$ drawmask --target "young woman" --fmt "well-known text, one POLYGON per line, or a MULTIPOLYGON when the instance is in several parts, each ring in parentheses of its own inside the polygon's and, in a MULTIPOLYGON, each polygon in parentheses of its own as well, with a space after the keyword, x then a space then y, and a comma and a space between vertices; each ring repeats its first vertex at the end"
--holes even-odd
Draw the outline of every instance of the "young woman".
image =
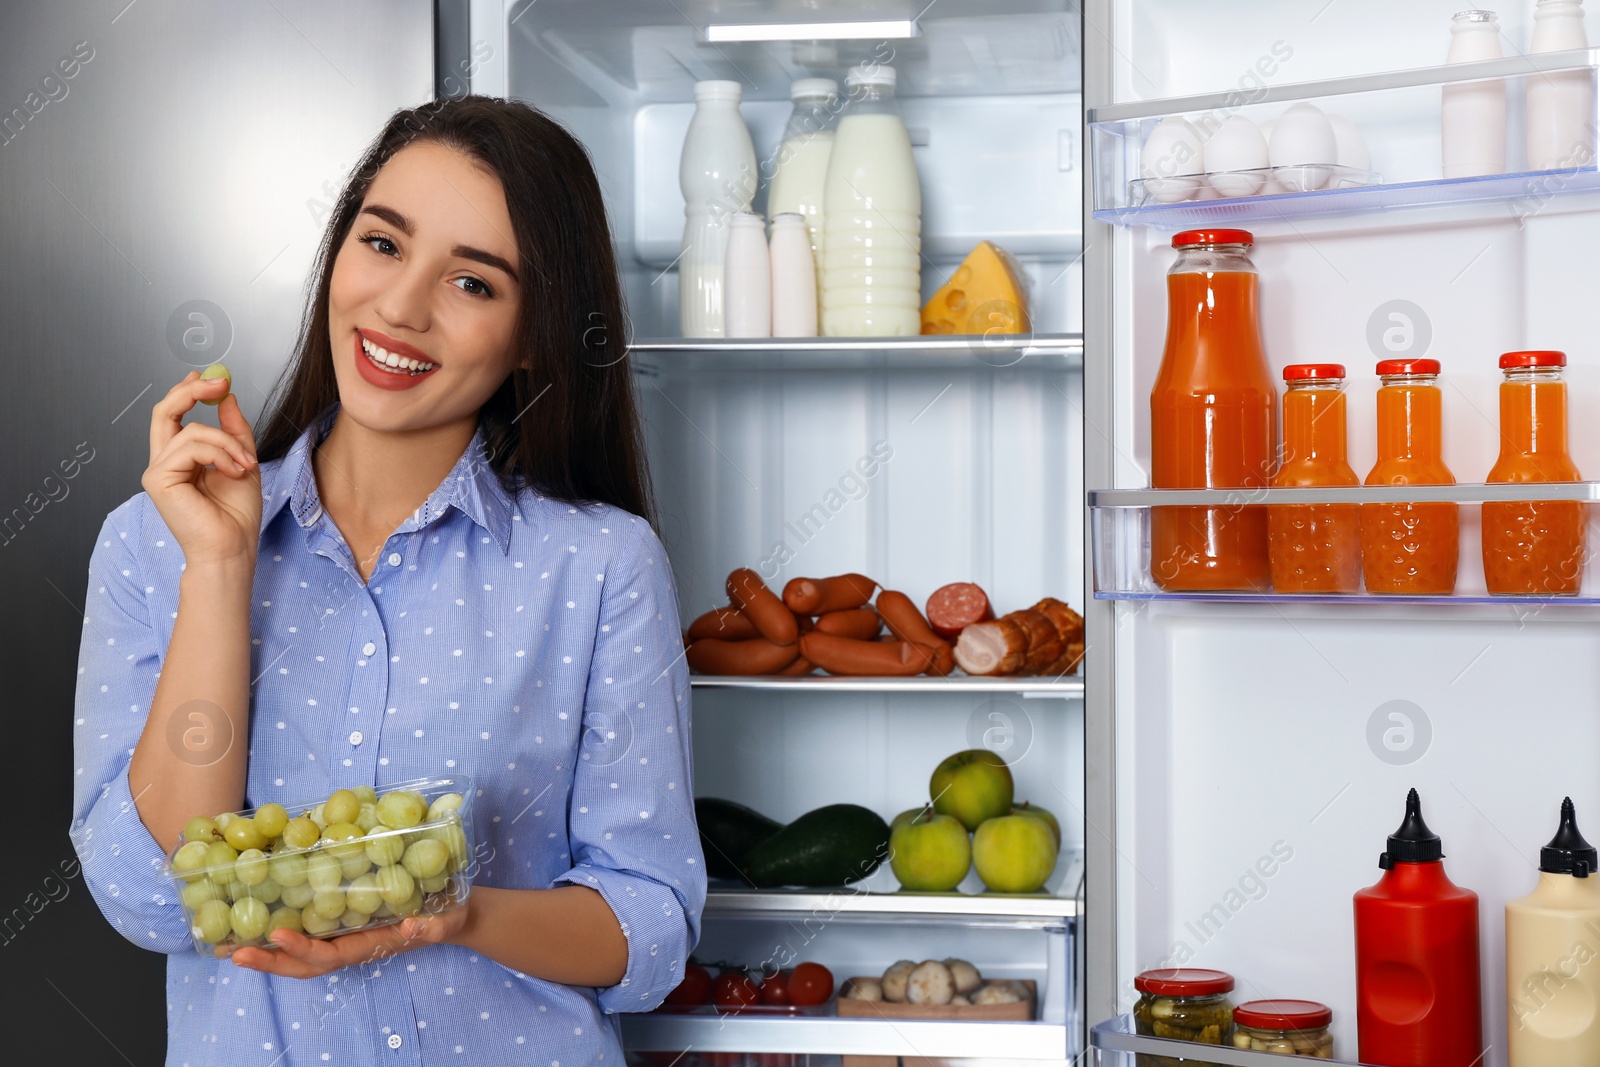
POLYGON ((623 334, 624 315, 601 194, 584 149, 556 123, 521 103, 470 97, 396 113, 358 167, 331 216, 296 353, 273 395, 259 443, 231 391, 219 405, 220 428, 182 420, 198 401, 215 400, 229 387, 191 372, 154 407, 143 490, 108 515, 93 552, 77 689, 75 840, 93 898, 125 938, 168 956, 169 1064, 619 1064, 618 1012, 650 1010, 678 983, 698 934, 706 880, 692 808, 690 697, 669 562, 655 534, 623 334), (446 776, 472 777, 478 839, 472 892, 465 907, 322 940, 286 928, 224 961, 198 951, 163 863, 189 818, 261 806, 315 804, 337 789, 446 776))

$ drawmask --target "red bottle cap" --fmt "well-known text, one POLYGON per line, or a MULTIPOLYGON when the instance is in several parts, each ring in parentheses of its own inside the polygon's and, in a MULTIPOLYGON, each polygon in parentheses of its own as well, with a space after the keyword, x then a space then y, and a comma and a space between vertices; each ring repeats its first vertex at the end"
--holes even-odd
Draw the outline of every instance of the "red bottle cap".
POLYGON ((1341 364, 1297 364, 1286 366, 1282 372, 1283 381, 1291 381, 1313 379, 1343 379, 1346 375, 1346 367, 1341 364))
POLYGON ((1145 993, 1164 996, 1195 996, 1214 995, 1231 991, 1235 986, 1234 978, 1225 972, 1207 969, 1185 968, 1172 968, 1147 971, 1136 976, 1134 980, 1135 990, 1145 993))
POLYGON ((1196 245, 1213 245, 1232 244, 1253 245, 1253 235, 1248 231, 1240 229, 1204 229, 1183 231, 1175 234, 1172 239, 1172 247, 1178 248, 1196 245))
POLYGON ((1499 358, 1499 367, 1503 369, 1529 367, 1563 367, 1567 364, 1564 352, 1552 350, 1530 350, 1504 353, 1499 358))
POLYGON ((1302 1000, 1258 1000, 1239 1005, 1234 1012, 1235 1024, 1261 1029, 1276 1030, 1304 1030, 1325 1027, 1331 1023, 1332 1017, 1331 1009, 1321 1003, 1302 1000))
POLYGON ((1380 376, 1403 375, 1437 375, 1440 371, 1440 362, 1434 359, 1394 359, 1380 361, 1376 366, 1376 373, 1380 376))

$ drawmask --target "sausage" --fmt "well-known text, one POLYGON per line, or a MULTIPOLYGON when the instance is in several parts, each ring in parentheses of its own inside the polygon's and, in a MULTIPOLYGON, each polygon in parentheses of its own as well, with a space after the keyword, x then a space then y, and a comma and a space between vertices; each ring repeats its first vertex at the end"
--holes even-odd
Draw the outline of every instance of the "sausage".
POLYGON ((989 599, 980 587, 973 583, 959 582, 946 585, 934 591, 926 603, 926 616, 933 631, 946 640, 955 641, 966 626, 992 619, 994 615, 989 599))
POLYGON ((805 615, 796 615, 797 626, 799 633, 803 634, 810 631, 815 628, 815 623, 811 616, 805 615))
POLYGON ((794 662, 799 655, 799 648, 796 644, 780 645, 762 638, 734 641, 717 638, 704 638, 693 642, 686 654, 690 668, 701 674, 750 676, 774 673, 794 662))
POLYGON ((934 649, 948 646, 948 642, 930 628, 911 599, 902 592, 884 589, 878 596, 876 602, 878 610, 891 630, 903 640, 934 649))
POLYGON ((797 658, 792 662, 774 673, 779 676, 802 676, 811 674, 815 669, 815 665, 802 656, 797 658))
POLYGON ((865 641, 816 632, 811 632, 800 639, 801 655, 831 674, 854 676, 908 676, 923 673, 931 664, 934 657, 931 651, 907 642, 865 641))
POLYGON ((815 625, 816 632, 862 640, 870 640, 876 638, 882 627, 882 620, 878 612, 871 606, 827 613, 819 617, 815 625))
POLYGON ((727 593, 734 606, 742 610, 763 638, 780 645, 792 645, 797 640, 799 632, 795 616, 765 584, 757 572, 749 568, 739 568, 729 574, 726 584, 727 593))
POLYGON ((718 607, 696 618, 690 625, 687 632, 688 639, 692 641, 704 638, 721 638, 727 640, 742 640, 760 636, 752 622, 738 609, 733 607, 718 607))
POLYGON ((1064 650, 1064 643, 1055 623, 1042 611, 1029 608, 1010 613, 1006 616, 1019 624, 1028 635, 1028 647, 1018 674, 1038 674, 1045 670, 1061 656, 1064 650))
POLYGON ((953 672, 956 666, 956 662, 952 645, 943 642, 935 651, 934 663, 928 668, 927 673, 937 676, 947 676, 953 672))
POLYGON ((955 646, 954 653, 957 664, 969 675, 1007 675, 1016 673, 1021 667, 1027 652, 1028 633, 1011 616, 970 625, 963 631, 955 646))
POLYGON ((787 583, 783 591, 783 601, 797 614, 818 615, 861 607, 871 600, 877 583, 864 575, 848 573, 830 578, 796 578, 787 583))

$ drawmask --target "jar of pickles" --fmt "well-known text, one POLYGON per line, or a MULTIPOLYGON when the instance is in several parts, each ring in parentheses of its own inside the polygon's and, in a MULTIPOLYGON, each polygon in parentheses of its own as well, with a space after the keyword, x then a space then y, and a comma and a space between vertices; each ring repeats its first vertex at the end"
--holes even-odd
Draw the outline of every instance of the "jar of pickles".
POLYGON ((1328 1029, 1332 1019, 1332 1011, 1322 1003, 1300 1000, 1258 1000, 1239 1005, 1233 1015, 1235 1026, 1232 1042, 1235 1048, 1288 1054, 1313 1058, 1333 1059, 1333 1039, 1328 1029))
MULTIPOLYGON (((1193 968, 1148 970, 1135 977, 1134 987, 1142 994, 1133 1010, 1136 1032, 1143 1035, 1214 1045, 1228 1044, 1232 1036, 1234 1023, 1233 1006, 1226 996, 1234 987, 1234 978, 1225 972, 1193 968)), ((1150 1055, 1139 1055, 1140 1067, 1187 1067, 1195 1061, 1187 1056, 1182 1060, 1150 1055)))

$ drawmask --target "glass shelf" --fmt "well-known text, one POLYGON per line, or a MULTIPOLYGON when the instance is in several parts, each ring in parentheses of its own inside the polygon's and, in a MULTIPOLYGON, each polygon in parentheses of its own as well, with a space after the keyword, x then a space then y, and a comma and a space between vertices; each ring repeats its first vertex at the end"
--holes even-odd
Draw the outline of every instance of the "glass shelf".
POLYGON ((1085 684, 1080 676, 1057 678, 1038 676, 971 676, 956 674, 944 677, 923 676, 903 677, 855 677, 816 675, 797 677, 767 676, 718 676, 690 675, 691 685, 697 689, 822 694, 850 692, 939 694, 944 693, 1020 693, 1025 697, 1082 699, 1085 684))
POLYGON ((1260 592, 1171 592, 1156 586, 1150 575, 1150 509, 1165 506, 1204 506, 1228 509, 1257 506, 1345 503, 1355 504, 1453 502, 1462 505, 1461 526, 1476 531, 1475 505, 1494 501, 1561 500, 1600 505, 1600 482, 1567 483, 1370 486, 1317 488, 1156 490, 1152 489, 1092 490, 1086 494, 1091 513, 1091 533, 1094 552, 1095 600, 1372 605, 1469 605, 1561 607, 1593 607, 1600 604, 1600 569, 1592 569, 1577 595, 1489 595, 1483 584, 1477 538, 1473 533, 1461 539, 1457 591, 1449 595, 1319 594, 1260 592))
POLYGON ((625 1046, 633 1050, 661 1050, 677 1053, 689 1048, 699 1051, 774 1052, 887 1056, 1029 1059, 1061 1062, 1070 1059, 1072 1036, 1068 1026, 1059 1023, 951 1021, 817 1017, 768 1018, 706 1014, 641 1013, 620 1016, 625 1046))
MULTIPOLYGON (((1097 1054, 1093 1061, 1099 1067, 1135 1067, 1136 1063, 1148 1062, 1147 1057, 1158 1056, 1202 1067, 1206 1065, 1225 1065, 1229 1067, 1282 1067, 1295 1057, 1279 1053, 1252 1051, 1225 1046, 1201 1045, 1197 1043, 1137 1035, 1132 1015, 1121 1015, 1091 1027, 1090 1046, 1097 1054)), ((1315 1059, 1316 1063, 1347 1067, 1361 1067, 1359 1061, 1343 1059, 1315 1059)))
MULTIPOLYGON (((1600 48, 1539 54, 1159 100, 1128 102, 1089 109, 1087 117, 1094 218, 1113 224, 1174 230, 1199 225, 1237 225, 1432 206, 1499 203, 1520 219, 1537 212, 1557 196, 1600 191, 1600 161, 1592 139, 1534 167, 1527 158, 1523 126, 1527 82, 1556 75, 1586 81, 1591 107, 1600 110, 1595 87, 1600 48), (1238 116, 1257 124, 1276 122, 1291 104, 1304 102, 1348 123, 1366 153, 1345 151, 1342 158, 1301 160, 1296 167, 1261 168, 1265 159, 1238 170, 1209 165, 1206 144, 1224 122, 1238 116), (1486 81, 1502 82, 1508 99, 1507 157, 1501 173, 1463 177, 1443 176, 1440 95, 1447 86, 1486 81), (1192 134, 1147 153, 1145 148, 1158 125, 1169 118, 1186 121, 1192 134), (1200 163, 1191 164, 1198 144, 1200 163)), ((1252 151, 1241 139, 1228 147, 1229 155, 1245 161, 1252 151)))
POLYGON ((1040 371, 1081 369, 1083 348, 1081 335, 992 334, 988 335, 934 335, 888 338, 786 338, 648 339, 636 341, 631 348, 635 372, 649 376, 738 371, 854 371, 900 369, 982 371, 1013 368, 1040 371))

